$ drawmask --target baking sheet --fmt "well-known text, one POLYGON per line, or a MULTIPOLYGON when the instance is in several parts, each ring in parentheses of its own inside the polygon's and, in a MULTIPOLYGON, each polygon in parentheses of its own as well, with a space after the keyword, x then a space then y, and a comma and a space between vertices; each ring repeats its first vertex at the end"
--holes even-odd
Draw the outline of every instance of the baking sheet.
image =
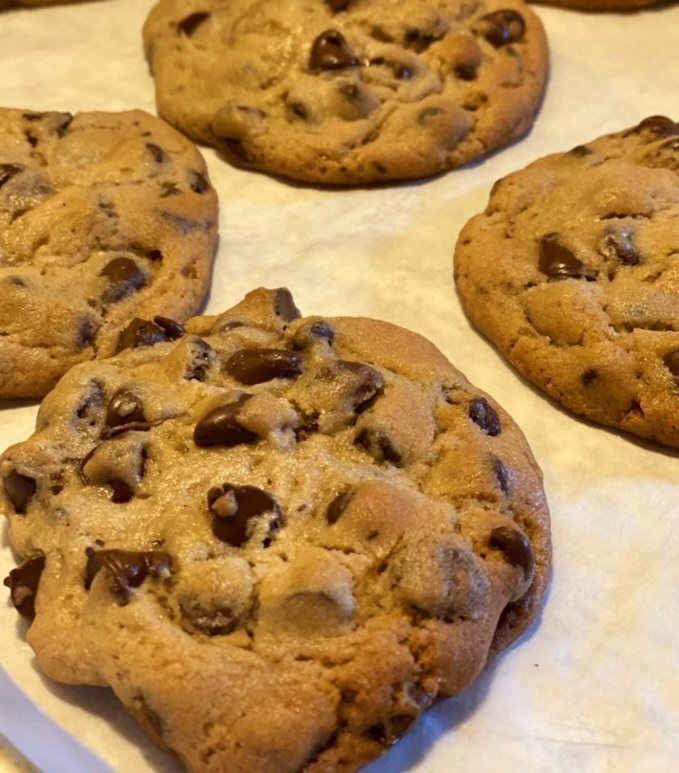
MULTIPOLYGON (((525 139, 479 163, 432 180, 373 190, 320 191, 233 169, 204 150, 221 202, 221 241, 207 310, 212 313, 232 305, 255 286, 289 286, 303 314, 354 314, 382 318, 410 328, 432 339, 470 380, 496 397, 521 425, 542 468, 553 519, 555 573, 542 617, 518 643, 497 659, 466 694, 439 704, 391 751, 367 769, 370 773, 418 773, 546 771, 676 771, 679 752, 679 615, 675 612, 679 573, 679 454, 576 420, 522 381, 468 325, 452 284, 452 248, 466 219, 484 208, 493 181, 548 152, 564 150, 657 113, 679 118, 679 4, 630 14, 590 14, 536 7, 546 27, 552 49, 552 73, 547 95, 533 131, 525 139)), ((0 105, 41 110, 154 109, 152 84, 142 53, 140 28, 154 0, 102 0, 81 5, 0 12, 0 105)), ((44 773, 144 772, 177 773, 177 765, 148 742, 106 689, 57 686, 40 676, 24 637, 24 625, 0 593, 0 734, 44 773)), ((29 436, 38 405, 16 401, 0 406, 0 443, 3 447, 29 436)), ((3 527, 0 533, 0 578, 14 566, 3 527)))

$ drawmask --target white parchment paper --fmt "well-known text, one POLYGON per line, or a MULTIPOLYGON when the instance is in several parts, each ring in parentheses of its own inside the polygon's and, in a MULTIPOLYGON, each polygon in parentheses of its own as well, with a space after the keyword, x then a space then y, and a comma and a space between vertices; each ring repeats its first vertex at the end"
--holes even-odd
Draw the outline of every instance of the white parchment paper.
MULTIPOLYGON (((542 617, 512 649, 498 658, 466 694, 439 704, 394 749, 367 769, 371 773, 463 773, 556 771, 668 773, 679 769, 679 616, 676 599, 679 582, 679 454, 576 420, 520 379, 470 327, 461 310, 452 282, 452 250, 461 225, 484 207, 493 181, 548 152, 564 150, 657 113, 679 119, 679 4, 636 13, 595 15, 538 7, 551 41, 552 69, 548 93, 533 131, 525 139, 481 162, 433 180, 374 190, 317 191, 231 168, 205 149, 211 176, 221 198, 221 241, 207 311, 222 311, 256 286, 289 286, 303 314, 376 316, 413 329, 432 339, 470 380, 496 397, 522 427, 543 470, 552 513, 555 560, 553 580, 542 617)), ((154 109, 152 84, 142 53, 140 27, 154 0, 102 0, 70 6, 0 12, 0 105, 41 110, 154 109)), ((0 733, 44 773, 141 772, 177 773, 177 765, 153 747, 105 689, 61 687, 40 676, 24 637, 24 625, 0 592, 0 733)), ((29 402, 0 404, 0 444, 3 448, 29 436, 38 405, 29 402)), ((3 529, 0 533, 0 578, 15 565, 3 529)))

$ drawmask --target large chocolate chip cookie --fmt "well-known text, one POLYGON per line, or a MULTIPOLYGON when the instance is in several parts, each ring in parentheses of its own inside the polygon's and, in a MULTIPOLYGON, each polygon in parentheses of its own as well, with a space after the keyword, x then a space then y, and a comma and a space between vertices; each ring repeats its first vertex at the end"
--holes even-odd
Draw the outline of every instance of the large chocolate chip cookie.
POLYGON ((549 519, 538 468, 516 424, 494 401, 471 386, 427 340, 389 324, 361 318, 301 318, 287 290, 257 290, 226 314, 177 324, 137 320, 120 340, 125 349, 113 358, 75 366, 41 404, 35 435, 5 452, 0 463, 0 503, 9 520, 9 538, 24 562, 6 581, 18 610, 33 620, 27 635, 44 672, 66 683, 109 685, 155 741, 175 752, 193 772, 270 773, 353 771, 388 748, 436 698, 461 692, 480 672, 490 656, 513 641, 535 617, 548 577, 550 561, 549 519))
POLYGON ((205 163, 195 147, 167 124, 141 111, 118 113, 44 113, 0 108, 0 398, 43 396, 69 367, 80 361, 113 354, 120 334, 132 316, 165 313, 182 320, 197 310, 208 285, 217 235, 217 197, 207 178, 205 163))
POLYGON ((233 163, 305 181, 334 184, 354 184, 427 176, 455 167, 517 139, 532 125, 548 76, 548 51, 543 28, 537 16, 520 0, 438 1, 428 0, 295 0, 281 4, 278 0, 161 0, 153 9, 143 29, 146 52, 154 74, 159 114, 194 138, 216 146, 233 163))
POLYGON ((473 218, 461 232, 455 252, 455 273, 458 291, 469 317, 523 375, 575 413, 672 446, 679 444, 679 124, 657 115, 632 128, 542 159, 496 183, 485 212, 473 218))

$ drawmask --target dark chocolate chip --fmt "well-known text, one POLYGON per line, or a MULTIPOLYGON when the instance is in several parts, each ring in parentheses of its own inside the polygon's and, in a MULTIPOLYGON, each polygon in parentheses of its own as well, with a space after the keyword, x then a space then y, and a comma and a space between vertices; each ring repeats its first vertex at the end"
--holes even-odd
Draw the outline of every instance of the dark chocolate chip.
POLYGON ((156 315, 153 319, 153 322, 164 331, 170 340, 177 340, 186 334, 186 330, 179 322, 163 316, 156 315))
POLYGON ((81 350, 92 345, 97 329, 92 319, 88 317, 83 317, 77 326, 75 333, 74 345, 76 349, 81 350))
POLYGON ((510 484, 510 475, 508 470, 499 458, 493 455, 492 458, 493 471, 499 488, 506 494, 508 493, 510 484))
POLYGON ((265 491, 256 487, 247 485, 241 486, 234 486, 225 482, 223 486, 210 489, 207 496, 208 506, 213 516, 212 527, 214 535, 219 539, 236 547, 242 546, 248 539, 248 521, 252 518, 268 513, 272 513, 272 518, 269 524, 269 536, 280 527, 280 507, 274 497, 265 491))
POLYGON ((539 270, 551 279, 561 280, 569 278, 589 278, 584 265, 572 252, 558 241, 558 234, 552 233, 542 237, 539 243, 539 270))
POLYGON ((428 34, 416 29, 410 29, 406 31, 404 39, 404 46, 408 49, 413 50, 417 53, 421 53, 427 50, 432 44, 441 39, 441 35, 428 34))
POLYGON ((152 346, 158 343, 171 341, 171 339, 163 328, 153 322, 138 318, 134 318, 125 330, 121 333, 116 351, 119 352, 127 348, 135 348, 148 346, 152 346))
POLYGON ((0 165, 0 188, 16 175, 20 173, 24 168, 15 164, 8 163, 4 163, 0 165))
POLYGON ((203 382, 207 379, 208 372, 213 360, 214 351, 206 342, 199 338, 195 338, 191 344, 191 361, 189 366, 183 377, 187 380, 193 380, 203 382))
POLYGON ((367 364, 353 361, 337 360, 336 365, 339 371, 349 375, 351 380, 352 406, 355 413, 360 414, 373 405, 377 397, 383 392, 383 378, 380 372, 367 364))
POLYGON ((274 304, 274 308, 276 315, 282 318, 285 322, 289 322, 302 316, 295 304, 291 292, 286 288, 280 288, 275 291, 274 304))
POLYGON ((670 372, 675 378, 679 380, 679 349, 668 352, 663 358, 663 362, 670 372))
POLYGON ((212 609, 206 609, 196 603, 180 603, 182 615, 190 627, 208 636, 214 636, 227 635, 236 630, 239 624, 239 617, 231 608, 223 607, 212 609))
POLYGON ((580 380, 583 386, 588 386, 594 382, 598 377, 598 373, 594 368, 589 368, 582 373, 580 380))
POLYGON ((127 603, 131 594, 131 589, 139 587, 148 576, 156 578, 172 570, 172 560, 168 553, 160 551, 137 552, 118 550, 114 549, 97 551, 92 548, 86 548, 86 554, 88 558, 85 571, 84 584, 88 590, 97 574, 103 568, 111 577, 111 589, 118 598, 121 604, 127 603))
POLYGON ((111 501, 116 504, 129 502, 134 497, 134 493, 129 484, 122 480, 118 479, 110 479, 106 482, 112 489, 111 501))
POLYGON ((637 265, 641 263, 641 257, 634 243, 632 232, 627 228, 621 228, 609 227, 602 236, 600 251, 606 257, 614 258, 627 265, 637 265))
POLYGON ((649 131, 655 134, 663 136, 669 136, 679 134, 679 124, 664 116, 656 115, 647 118, 640 122, 634 131, 649 131))
POLYGON ((338 494, 329 504, 326 511, 326 519, 328 524, 332 525, 336 523, 344 512, 349 503, 353 497, 354 493, 353 489, 349 488, 338 494))
POLYGON ((393 70, 394 68, 394 74, 397 79, 408 80, 412 78, 412 70, 406 66, 401 64, 395 64, 393 70))
POLYGON ((362 447, 378 462, 388 462, 398 467, 403 459, 400 452, 396 449, 388 436, 383 431, 364 428, 356 435, 354 441, 355 445, 362 447))
POLYGON ((98 414, 98 410, 103 403, 104 395, 104 391, 102 385, 95 381, 91 381, 76 410, 75 415, 78 420, 86 421, 94 425, 98 414))
POLYGON ((276 378, 293 379, 300 375, 303 371, 302 360, 299 354, 288 350, 274 349, 244 349, 233 354, 225 364, 224 369, 226 373, 241 383, 247 385, 253 385, 269 381, 276 378))
POLYGON ((101 435, 106 439, 130 430, 148 431, 151 425, 145 417, 141 399, 132 392, 126 389, 121 389, 113 395, 107 407, 105 422, 105 428, 101 435))
POLYGON ((258 436, 240 425, 237 420, 237 415, 241 408, 253 395, 243 394, 238 399, 218 406, 212 409, 200 419, 195 428, 193 438, 196 445, 201 447, 220 446, 231 447, 242 444, 252 443, 257 440, 258 436))
POLYGON ((126 257, 118 257, 110 261, 101 271, 101 275, 107 279, 109 283, 104 293, 104 300, 108 302, 115 302, 123 299, 142 287, 146 284, 146 276, 134 260, 126 257))
POLYGON ((159 164, 162 163, 168 159, 166 152, 159 146, 153 143, 146 143, 146 147, 153 157, 154 161, 159 164))
POLYGON ((594 152, 590 148, 584 145, 579 145, 574 147, 569 151, 569 155, 572 155, 578 157, 583 157, 591 154, 594 152))
POLYGON ((455 67, 454 72, 455 76, 460 80, 469 81, 475 80, 477 76, 477 72, 478 68, 476 64, 460 64, 455 67))
POLYGON ((191 14, 178 23, 177 27, 178 33, 188 37, 190 37, 200 25, 204 23, 211 15, 209 12, 196 12, 191 14))
POLYGON ((351 67, 358 66, 359 62, 351 50, 346 40, 339 31, 330 29, 324 32, 316 38, 311 48, 309 67, 311 71, 334 70, 345 69, 351 67))
POLYGON ((18 514, 25 514, 28 503, 31 498, 36 492, 37 487, 36 482, 33 478, 21 474, 14 469, 3 479, 4 492, 18 514))
POLYGON ((487 435, 496 436, 501 433, 501 423, 497 413, 485 398, 475 398, 469 403, 468 410, 468 415, 487 435))
POLYGON ((190 185, 191 190, 195 193, 201 195, 207 192, 210 188, 210 184, 205 176, 199 172, 191 172, 190 175, 191 178, 190 185))
POLYGON ((517 529, 505 527, 497 527, 492 530, 490 535, 489 542, 491 547, 501 550, 508 562, 514 566, 518 566, 523 570, 524 576, 527 579, 532 575, 534 567, 534 557, 530 542, 526 536, 517 529))
POLYGON ((333 12, 336 12, 345 9, 349 4, 350 0, 325 0, 326 5, 328 5, 333 12))
POLYGON ((481 31, 484 38, 496 48, 520 41, 524 37, 525 31, 525 23, 523 17, 517 11, 507 9, 494 12, 486 15, 481 18, 481 31))
POLYGON ((32 621, 35 616, 35 601, 42 573, 45 566, 45 555, 37 555, 26 560, 18 567, 10 571, 9 576, 4 579, 4 585, 10 588, 10 595, 12 602, 19 614, 32 621))
POLYGON ((367 733, 373 740, 385 747, 393 746, 409 729, 417 717, 413 715, 398 715, 389 718, 368 728, 367 733))
POLYGON ((311 435, 317 433, 319 430, 319 425, 316 420, 319 416, 315 411, 310 417, 306 417, 302 424, 298 425, 294 430, 296 441, 301 442, 307 439, 311 435))

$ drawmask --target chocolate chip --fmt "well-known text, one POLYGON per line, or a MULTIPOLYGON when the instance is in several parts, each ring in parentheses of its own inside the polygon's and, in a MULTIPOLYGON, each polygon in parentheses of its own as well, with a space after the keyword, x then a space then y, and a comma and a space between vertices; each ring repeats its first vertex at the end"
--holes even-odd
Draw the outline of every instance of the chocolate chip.
POLYGON ((674 377, 679 380, 679 349, 671 351, 664 356, 663 361, 665 365, 674 377))
POLYGON ((516 11, 507 9, 497 11, 486 15, 481 18, 481 31, 484 38, 496 48, 520 41, 524 37, 525 31, 525 23, 523 17, 516 11))
POLYGON ((96 551, 92 548, 86 548, 86 554, 88 558, 85 571, 84 584, 88 590, 97 574, 103 568, 111 577, 111 590, 117 596, 121 604, 127 603, 131 595, 131 589, 139 587, 148 576, 156 578, 172 570, 172 561, 170 555, 161 551, 137 552, 112 549, 96 551))
POLYGON ((16 175, 20 173, 24 168, 15 164, 8 163, 4 163, 0 165, 0 188, 16 175))
POLYGON ((459 64, 454 69, 454 74, 458 79, 466 81, 471 81, 476 79, 478 67, 476 64, 459 64))
POLYGON ((198 338, 192 341, 190 349, 191 353, 191 361, 183 377, 187 380, 193 380, 201 382, 205 381, 214 356, 214 351, 206 342, 198 338))
POLYGON ((501 423, 499 417, 494 409, 485 398, 475 398, 469 403, 468 410, 468 415, 487 435, 496 436, 501 433, 501 423))
POLYGON ((186 334, 186 329, 179 322, 163 316, 156 315, 153 319, 153 322, 164 331, 170 340, 177 340, 186 334))
POLYGON ((408 80, 412 78, 412 72, 409 68, 404 65, 400 64, 396 64, 394 67, 394 74, 397 79, 408 80))
POLYGON ((336 12, 345 9, 349 4, 350 0, 325 0, 326 5, 328 5, 333 12, 336 12))
POLYGON ((245 164, 249 163, 250 159, 248 152, 240 140, 228 137, 220 137, 220 147, 226 156, 236 163, 245 164))
POLYGON ((195 193, 201 195, 205 193, 210 189, 210 185, 206 177, 201 172, 191 172, 190 175, 191 178, 190 185, 191 190, 195 193))
POLYGON ((280 288, 275 291, 274 304, 274 308, 276 315, 282 318, 285 322, 289 322, 293 320, 301 317, 301 313, 297 308, 295 304, 291 292, 286 288, 280 288))
POLYGON ((42 573, 45 566, 45 555, 38 555, 24 561, 20 566, 10 571, 9 576, 4 579, 4 585, 10 589, 10 595, 12 602, 19 614, 32 621, 35 616, 35 601, 42 573))
POLYGON ((25 514, 28 503, 30 499, 36 492, 37 487, 36 482, 33 478, 20 474, 14 468, 3 480, 4 492, 18 514, 25 514))
POLYGON ((425 51, 435 42, 441 39, 441 35, 428 34, 416 29, 410 29, 406 31, 404 39, 404 46, 409 49, 413 50, 417 53, 421 53, 425 51))
POLYGON ((196 12, 191 14, 178 23, 177 28, 179 34, 189 37, 195 32, 195 30, 209 18, 211 14, 207 12, 196 12))
POLYGON ((364 427, 356 436, 354 440, 355 445, 360 446, 366 450, 377 462, 388 462, 393 464, 398 467, 402 460, 402 456, 394 446, 389 437, 381 430, 370 430, 364 427))
POLYGON ((92 345, 97 329, 92 319, 88 317, 82 317, 77 327, 75 333, 74 345, 76 349, 81 350, 92 345))
POLYGON ((145 417, 141 399, 131 391, 125 389, 121 389, 113 395, 107 407, 105 422, 105 428, 102 432, 102 436, 106 439, 130 430, 147 431, 152 427, 145 417))
POLYGON ((586 146, 582 145, 579 145, 572 148, 568 153, 571 155, 578 157, 583 157, 591 154, 594 152, 586 146))
POLYGON ((153 143, 146 143, 146 147, 153 157, 154 161, 158 164, 165 162, 168 158, 168 157, 164 150, 159 146, 153 143))
POLYGON ((552 279, 561 280, 569 278, 590 278, 582 262, 567 248, 558 241, 558 234, 552 233, 542 237, 539 243, 539 270, 552 279))
POLYGON ((163 328, 153 322, 138 318, 134 318, 125 330, 121 333, 116 351, 117 353, 127 348, 135 348, 148 346, 152 346, 158 343, 171 341, 171 339, 163 328))
POLYGON ((679 134, 679 124, 664 116, 657 115, 646 118, 639 123, 635 130, 636 132, 643 131, 649 131, 655 134, 665 136, 669 136, 679 134))
POLYGON ((582 373, 580 380, 583 386, 588 386, 594 382, 598 377, 598 373, 594 368, 589 368, 582 373))
POLYGON ((210 489, 207 496, 209 509, 213 516, 212 527, 214 535, 219 539, 236 547, 242 546, 248 539, 248 521, 252 518, 268 513, 272 513, 272 518, 269 523, 269 535, 280 527, 280 507, 274 497, 265 491, 256 487, 247 485, 241 486, 234 486, 225 482, 223 486, 210 489))
POLYGON ((603 233, 601 241, 600 252, 606 257, 614 258, 627 265, 638 265, 641 261, 641 257, 634 243, 632 232, 627 228, 622 228, 610 227, 603 233))
POLYGON ((247 385, 253 385, 269 381, 276 378, 294 379, 303 372, 302 360, 299 354, 288 350, 272 349, 244 349, 233 354, 225 364, 224 369, 226 373, 241 383, 247 385))
POLYGON ((144 273, 133 259, 125 257, 118 257, 110 261, 102 270, 100 275, 105 277, 110 282, 103 295, 105 302, 115 302, 123 299, 145 285, 147 280, 144 273))
POLYGON ((354 493, 353 489, 349 488, 338 494, 329 504, 326 511, 326 519, 328 524, 332 525, 336 523, 344 512, 349 503, 353 497, 354 493))
POLYGON ((242 444, 252 443, 257 440, 258 436, 240 425, 237 420, 237 415, 241 408, 253 395, 243 394, 237 399, 218 406, 212 409, 200 419, 194 430, 194 443, 200 447, 220 446, 231 447, 242 444))
POLYGON ((214 609, 206 609, 198 604, 180 603, 182 614, 189 624, 190 628, 198 631, 208 636, 218 636, 231 634, 238 626, 240 621, 237 613, 229 607, 222 607, 214 609))
POLYGON ((498 485, 505 495, 508 493, 510 484, 510 477, 509 472, 505 466, 499 458, 493 455, 492 460, 493 471, 498 485))
POLYGON ((417 717, 413 715, 398 715, 390 717, 383 721, 368 728, 367 733, 371 738, 383 746, 388 747, 392 746, 408 731, 417 717))
POLYGON ((129 502, 135 494, 129 484, 122 480, 118 479, 110 479, 106 482, 112 489, 111 501, 116 504, 129 502))
POLYGON ((342 34, 338 31, 330 29, 324 32, 316 38, 311 48, 309 67, 311 71, 336 70, 357 66, 359 63, 342 34))
POLYGON ((505 527, 497 527, 492 530, 490 536, 489 541, 490 547, 498 549, 502 551, 507 561, 514 566, 518 566, 523 570, 524 576, 527 579, 532 575, 534 567, 534 555, 529 540, 523 533, 516 529, 505 527))
POLYGON ((351 378, 352 406, 355 413, 359 414, 371 407, 377 397, 383 392, 383 378, 380 372, 367 364, 353 361, 337 360, 336 365, 342 375, 342 371, 351 378))

